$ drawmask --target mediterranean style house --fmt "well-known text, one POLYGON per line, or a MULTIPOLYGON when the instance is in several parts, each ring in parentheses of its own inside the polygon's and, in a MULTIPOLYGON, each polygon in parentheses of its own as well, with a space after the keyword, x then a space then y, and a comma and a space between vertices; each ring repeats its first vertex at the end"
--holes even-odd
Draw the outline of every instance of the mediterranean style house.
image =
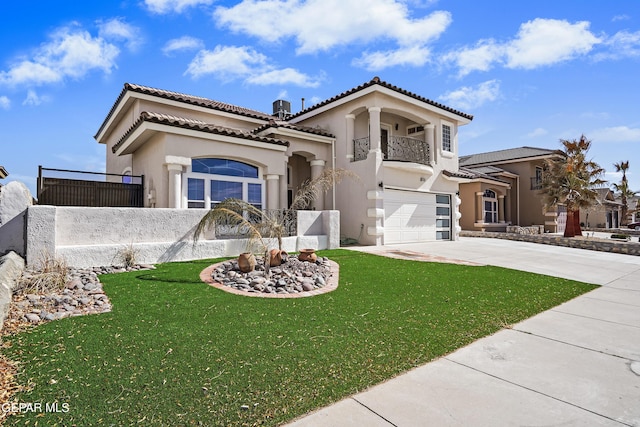
POLYGON ((281 209, 287 207, 296 191, 305 180, 319 176, 326 168, 342 168, 353 172, 360 178, 344 180, 309 208, 340 210, 341 236, 356 239, 361 245, 370 245, 455 239, 460 229, 457 192, 460 179, 458 164, 458 128, 471 122, 472 116, 387 83, 377 78, 293 114, 289 102, 280 100, 273 102, 273 115, 205 98, 126 83, 94 138, 107 148, 107 173, 144 176, 145 207, 195 209, 208 209, 227 197, 240 198, 262 209, 281 209))
MULTIPOLYGON (((596 189, 597 193, 596 203, 588 209, 582 209, 580 212, 580 224, 589 228, 618 228, 622 222, 622 203, 616 199, 614 193, 608 188, 604 187, 596 189)), ((632 205, 628 203, 629 207, 632 205)))
POLYGON ((566 221, 566 213, 561 205, 555 210, 544 210, 541 192, 542 176, 545 160, 553 157, 564 156, 563 151, 529 147, 515 148, 460 157, 460 192, 462 217, 460 223, 462 230, 489 231, 505 231, 508 225, 527 227, 532 226, 543 226, 546 232, 563 232, 566 221))

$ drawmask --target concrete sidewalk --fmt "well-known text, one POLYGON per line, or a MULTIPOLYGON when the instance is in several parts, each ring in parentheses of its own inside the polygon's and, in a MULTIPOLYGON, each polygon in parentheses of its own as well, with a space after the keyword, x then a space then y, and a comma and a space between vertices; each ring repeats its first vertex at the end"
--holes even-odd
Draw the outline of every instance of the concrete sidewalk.
POLYGON ((495 239, 463 238, 459 241, 355 248, 380 255, 407 253, 412 259, 416 253, 488 265, 493 265, 561 277, 597 284, 602 287, 478 341, 455 352, 295 421, 290 426, 333 426, 500 426, 533 425, 594 426, 640 426, 640 257, 495 239))

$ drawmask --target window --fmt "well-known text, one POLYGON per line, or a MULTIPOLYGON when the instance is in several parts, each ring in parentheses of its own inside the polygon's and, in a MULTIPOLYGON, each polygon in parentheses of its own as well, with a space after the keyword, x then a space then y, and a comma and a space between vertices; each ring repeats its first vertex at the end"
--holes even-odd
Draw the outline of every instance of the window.
POLYGON ((407 135, 411 135, 416 134, 423 132, 424 132, 424 127, 419 125, 413 125, 407 128, 407 135))
POLYGON ((483 200, 483 217, 485 223, 498 223, 497 199, 496 194, 493 190, 488 189, 484 191, 483 200))
POLYGON ((531 180, 531 190, 537 190, 542 189, 543 173, 543 168, 538 166, 536 166, 535 171, 535 175, 531 180))
POLYGON ((249 202, 257 208, 262 209, 264 202, 264 181, 259 178, 259 168, 255 166, 235 160, 215 158, 192 159, 191 169, 186 175, 184 192, 186 193, 188 208, 212 208, 227 198, 235 198, 249 202))
POLYGON ((451 240, 451 196, 444 194, 436 194, 436 240, 451 240))
POLYGON ((454 151, 452 149, 451 130, 451 126, 447 124, 442 124, 442 147, 444 151, 450 152, 454 151))
POLYGON ((205 208, 205 201, 204 180, 200 179, 188 178, 188 208, 205 208))

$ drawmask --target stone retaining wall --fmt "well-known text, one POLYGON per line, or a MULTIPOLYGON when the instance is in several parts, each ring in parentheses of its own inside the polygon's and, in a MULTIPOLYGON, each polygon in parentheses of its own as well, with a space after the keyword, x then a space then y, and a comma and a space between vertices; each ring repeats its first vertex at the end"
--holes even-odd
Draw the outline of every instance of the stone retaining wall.
POLYGON ((567 238, 557 235, 530 235, 507 233, 481 232, 470 231, 461 231, 460 237, 476 237, 495 238, 544 244, 605 252, 626 254, 631 255, 640 256, 640 244, 637 238, 633 238, 631 242, 624 242, 612 240, 610 241, 600 239, 578 238, 567 238))

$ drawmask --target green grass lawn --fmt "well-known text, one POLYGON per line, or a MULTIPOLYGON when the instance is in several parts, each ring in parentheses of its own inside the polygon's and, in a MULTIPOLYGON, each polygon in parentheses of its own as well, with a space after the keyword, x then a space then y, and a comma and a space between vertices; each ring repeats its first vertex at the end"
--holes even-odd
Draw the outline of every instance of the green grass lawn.
POLYGON ((340 264, 340 282, 337 291, 309 298, 287 299, 251 298, 229 294, 200 282, 199 274, 212 260, 157 265, 157 270, 100 276, 114 309, 110 313, 65 319, 43 325, 8 339, 12 344, 4 353, 11 359, 21 362, 20 383, 34 382, 34 390, 18 395, 21 402, 68 403, 68 412, 11 416, 6 424, 50 426, 131 425, 204 425, 208 426, 277 425, 341 399, 447 353, 594 288, 583 283, 494 267, 474 267, 392 259, 345 250, 319 252, 340 264))

